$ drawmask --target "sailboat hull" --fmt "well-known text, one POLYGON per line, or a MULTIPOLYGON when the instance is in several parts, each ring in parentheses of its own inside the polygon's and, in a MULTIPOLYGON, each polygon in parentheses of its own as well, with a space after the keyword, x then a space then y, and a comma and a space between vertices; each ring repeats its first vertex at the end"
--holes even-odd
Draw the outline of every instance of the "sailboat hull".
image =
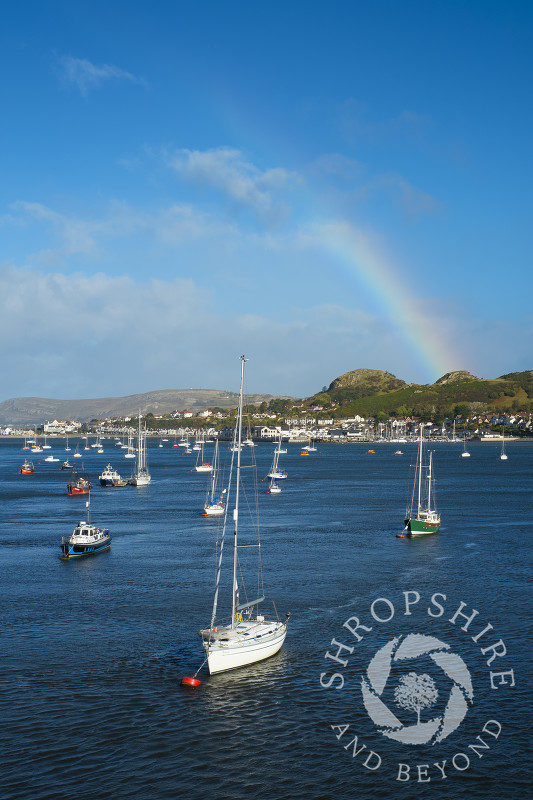
POLYGON ((204 642, 204 647, 206 651, 208 668, 211 675, 243 667, 266 659, 276 654, 281 649, 286 636, 287 626, 284 622, 272 637, 265 636, 261 642, 257 639, 245 641, 228 642, 227 645, 221 641, 204 642))
POLYGON ((413 519, 406 519, 405 524, 407 528, 407 532, 412 535, 424 535, 438 532, 440 528, 440 519, 433 521, 413 519))
POLYGON ((145 486, 150 484, 151 480, 151 475, 133 475, 128 481, 129 485, 140 486, 145 486))
POLYGON ((204 516, 219 516, 224 514, 224 507, 217 504, 209 505, 204 506, 204 516))

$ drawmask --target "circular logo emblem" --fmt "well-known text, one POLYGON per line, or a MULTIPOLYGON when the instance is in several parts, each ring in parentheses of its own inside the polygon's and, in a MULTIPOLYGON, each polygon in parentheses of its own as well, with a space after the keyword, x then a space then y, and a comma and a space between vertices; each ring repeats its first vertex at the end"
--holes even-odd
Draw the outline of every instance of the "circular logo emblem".
POLYGON ((361 685, 363 700, 367 713, 384 736, 405 744, 434 744, 441 741, 458 728, 465 717, 468 709, 468 702, 473 700, 473 691, 470 673, 461 657, 449 651, 449 645, 434 637, 418 634, 410 634, 391 640, 376 652, 369 664, 361 685), (434 705, 438 697, 438 691, 434 679, 428 674, 419 674, 413 670, 416 660, 428 656, 452 683, 448 699, 443 713, 425 722, 421 721, 422 712, 434 705), (393 692, 394 702, 399 707, 416 714, 416 724, 404 725, 383 701, 382 696, 390 680, 393 666, 395 675, 403 664, 412 670, 400 676, 393 692))

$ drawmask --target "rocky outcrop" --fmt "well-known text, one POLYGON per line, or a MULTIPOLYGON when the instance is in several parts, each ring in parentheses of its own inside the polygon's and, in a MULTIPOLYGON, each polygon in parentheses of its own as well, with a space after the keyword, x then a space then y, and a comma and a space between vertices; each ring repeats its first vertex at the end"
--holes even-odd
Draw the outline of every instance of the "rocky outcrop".
POLYGON ((367 369, 359 369, 342 374, 332 382, 328 388, 328 392, 333 392, 344 389, 357 389, 359 392, 369 390, 364 393, 373 394, 393 391, 406 386, 405 382, 397 378, 391 373, 379 370, 367 369))

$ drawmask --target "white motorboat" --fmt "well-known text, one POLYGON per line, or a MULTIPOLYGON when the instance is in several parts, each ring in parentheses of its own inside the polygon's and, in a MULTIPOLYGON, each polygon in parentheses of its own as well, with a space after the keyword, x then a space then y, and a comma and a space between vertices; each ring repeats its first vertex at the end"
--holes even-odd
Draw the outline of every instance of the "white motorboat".
POLYGON ((98 528, 90 523, 90 499, 86 502, 87 514, 87 520, 79 522, 69 538, 62 537, 61 548, 63 555, 59 557, 65 561, 73 558, 93 555, 105 550, 109 549, 111 542, 111 537, 108 529, 98 528))
POLYGON ((99 481, 101 486, 107 487, 111 487, 124 486, 126 482, 120 475, 116 470, 115 471, 109 463, 99 476, 99 481))

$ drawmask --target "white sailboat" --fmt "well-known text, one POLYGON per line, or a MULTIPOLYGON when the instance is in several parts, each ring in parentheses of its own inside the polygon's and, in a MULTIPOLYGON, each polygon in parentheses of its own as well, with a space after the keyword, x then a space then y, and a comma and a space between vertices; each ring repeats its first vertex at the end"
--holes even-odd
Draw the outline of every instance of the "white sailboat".
POLYGON ((140 486, 148 485, 151 481, 151 476, 148 470, 146 452, 146 431, 141 431, 141 414, 139 411, 138 428, 138 434, 137 457, 136 470, 128 481, 129 485, 140 486))
MULTIPOLYGON (((263 592, 261 561, 261 549, 259 537, 255 546, 248 543, 239 546, 239 506, 241 487, 241 460, 244 372, 245 358, 241 355, 241 379, 237 422, 235 435, 236 451, 230 471, 230 490, 234 476, 234 505, 232 517, 234 525, 233 540, 233 567, 231 585, 231 619, 221 624, 217 616, 219 594, 222 590, 221 581, 224 545, 228 516, 226 512, 220 544, 211 620, 208 628, 200 632, 210 675, 256 663, 277 653, 285 640, 289 614, 283 622, 275 614, 270 618, 258 613, 258 608, 265 599, 263 592), (255 599, 241 601, 241 592, 247 597, 245 587, 238 583, 244 564, 240 563, 239 551, 243 547, 248 548, 243 554, 251 552, 249 548, 256 546, 259 559, 254 571, 257 577, 257 594, 255 599), (235 477, 233 466, 236 458, 235 477)), ((258 537, 259 529, 257 524, 253 527, 258 537)))
MULTIPOLYGON (((267 477, 272 481, 282 480, 287 478, 288 474, 286 471, 279 468, 279 455, 282 450, 281 445, 282 436, 280 431, 278 442, 278 444, 274 452, 274 457, 272 465, 267 477)), ((281 491, 281 489, 277 488, 281 491)), ((276 493, 275 491, 272 493, 276 493)))
POLYGON ((219 464, 219 444, 217 439, 215 445, 215 449, 208 493, 204 506, 203 516, 221 516, 224 512, 224 496, 226 492, 225 488, 221 493, 218 488, 219 464))
POLYGON ((278 466, 280 453, 282 452, 281 445, 281 433, 278 445, 274 451, 274 457, 269 476, 270 480, 269 485, 267 490, 267 494, 277 494, 281 493, 281 488, 277 482, 277 476, 281 474, 278 466))
POLYGON ((198 445, 198 449, 195 444, 193 450, 197 449, 197 458, 195 468, 195 472, 212 472, 213 466, 211 463, 204 460, 204 442, 203 437, 198 445))
POLYGON ((505 438, 504 436, 505 430, 503 427, 502 436, 502 441, 500 457, 501 460, 507 460, 508 458, 507 454, 505 452, 505 438))
POLYGON ((466 450, 466 438, 467 437, 463 438, 463 452, 461 453, 461 457, 465 458, 466 457, 470 457, 470 453, 466 450))
POLYGON ((130 430, 128 433, 128 443, 126 447, 127 451, 124 455, 124 457, 129 459, 137 457, 136 456, 135 450, 133 442, 133 434, 130 430))
POLYGON ((247 435, 245 439, 243 440, 242 444, 245 446, 251 447, 255 447, 255 443, 252 438, 250 426, 248 426, 247 431, 247 435))

